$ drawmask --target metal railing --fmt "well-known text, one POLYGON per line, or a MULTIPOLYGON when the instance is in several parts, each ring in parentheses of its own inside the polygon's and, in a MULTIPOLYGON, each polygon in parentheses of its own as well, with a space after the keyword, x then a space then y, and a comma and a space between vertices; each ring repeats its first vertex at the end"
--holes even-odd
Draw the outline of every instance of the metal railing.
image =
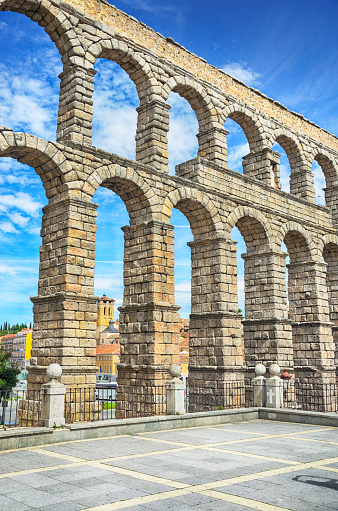
POLYGON ((145 417, 149 416, 166 414, 166 390, 164 385, 160 386, 125 386, 101 387, 99 384, 96 389, 81 388, 67 389, 65 397, 65 418, 66 424, 77 422, 96 421, 117 418, 145 417))
POLYGON ((334 413, 338 413, 338 400, 337 385, 333 383, 327 384, 306 383, 296 382, 288 382, 283 391, 284 408, 298 409, 301 410, 334 413))
POLYGON ((0 390, 0 429, 4 429, 16 427, 38 426, 41 412, 41 397, 39 391, 32 391, 28 392, 24 390, 0 390))
POLYGON ((209 381, 202 383, 190 383, 187 392, 187 411, 191 412, 206 411, 241 408, 253 406, 253 389, 251 380, 246 380, 244 381, 218 382, 209 381))
MULTIPOLYGON (((67 388, 65 399, 65 418, 66 424, 77 422, 102 421, 107 419, 144 417, 167 414, 166 397, 166 389, 164 385, 158 386, 119 386, 115 384, 110 387, 84 388, 67 388)), ((186 412, 208 411, 252 407, 253 403, 253 384, 251 380, 228 382, 205 382, 191 383, 185 392, 186 412)), ((41 395, 39 391, 30 391, 20 390, 0 391, 0 429, 23 427, 38 426, 41 413, 41 395)), ((338 413, 338 392, 336 384, 309 384, 297 382, 288 382, 283 391, 283 407, 287 408, 310 411, 338 413)))

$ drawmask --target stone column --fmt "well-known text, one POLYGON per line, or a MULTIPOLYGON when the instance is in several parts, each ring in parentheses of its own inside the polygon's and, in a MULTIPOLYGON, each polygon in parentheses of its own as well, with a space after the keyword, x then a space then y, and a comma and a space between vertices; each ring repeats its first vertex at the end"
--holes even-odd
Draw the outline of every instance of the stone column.
POLYGON ((280 155, 277 151, 273 151, 267 147, 259 151, 252 152, 243 157, 243 174, 260 181, 267 185, 277 189, 281 189, 280 178, 280 155))
POLYGON ((226 137, 229 132, 222 127, 211 127, 203 130, 200 130, 198 134, 196 135, 199 143, 198 156, 207 160, 212 161, 219 165, 226 164, 227 160, 227 141, 226 137))
POLYGON ((141 163, 153 166, 157 170, 161 170, 168 173, 168 148, 167 133, 169 129, 169 113, 170 105, 162 101, 154 99, 137 108, 138 116, 136 138, 136 160, 141 163))
POLYGON ((299 165, 299 167, 291 170, 290 183, 290 193, 295 196, 299 198, 303 199, 313 204, 317 203, 316 202, 316 197, 315 192, 313 172, 311 167, 309 168, 304 167, 304 165, 299 165))
POLYGON ((325 193, 325 199, 326 207, 330 208, 331 213, 331 217, 335 228, 338 224, 338 184, 336 185, 333 184, 323 189, 325 193))
MULTIPOLYGON (((97 299, 94 295, 94 279, 96 223, 96 205, 72 197, 47 205, 43 210, 40 257, 38 296, 32 298, 34 317, 34 326, 31 365, 29 366, 27 399, 31 401, 35 399, 36 393, 46 381, 46 367, 53 363, 58 363, 62 368, 61 383, 71 388, 86 388, 87 394, 95 392, 96 374, 95 333, 97 313, 97 299)), ((92 395, 90 401, 95 401, 92 395)))
POLYGON ((60 91, 59 110, 57 128, 57 142, 63 143, 72 142, 91 145, 92 141, 92 128, 93 106, 92 96, 94 89, 94 78, 96 71, 92 68, 86 68, 79 65, 68 65, 59 76, 61 80, 60 91))
POLYGON ((258 362, 268 365, 276 363, 289 371, 293 371, 292 327, 288 317, 285 278, 285 253, 268 250, 264 252, 255 253, 253 247, 250 254, 243 254, 242 257, 245 261, 245 319, 243 322, 244 334, 245 357, 251 378, 254 373, 254 367, 258 362))
POLYGON ((174 239, 173 226, 156 221, 123 227, 125 239, 124 270, 124 294, 123 305, 120 309, 120 332, 121 354, 118 369, 118 380, 116 416, 118 418, 157 414, 159 408, 155 402, 161 401, 165 383, 169 376, 169 365, 179 362, 179 337, 178 308, 174 302, 174 239))
MULTIPOLYGON (((189 411, 209 410, 208 399, 201 399, 200 392, 211 393, 217 397, 218 406, 225 406, 229 389, 230 382, 240 382, 244 389, 244 376, 241 316, 238 312, 237 273, 236 243, 228 239, 205 239, 187 243, 191 247, 192 269, 192 297, 189 333, 189 411)), ((243 389, 243 394, 237 393, 238 401, 233 403, 234 407, 239 406, 244 395, 243 389)))
POLYGON ((327 395, 325 385, 335 383, 336 369, 334 363, 334 346, 332 332, 332 326, 329 315, 328 297, 326 285, 326 264, 307 260, 299 262, 293 262, 289 264, 289 287, 290 317, 292 321, 295 380, 301 384, 311 384, 322 389, 322 411, 331 408, 333 396, 327 395))
POLYGON ((335 347, 335 355, 336 377, 338 382, 338 246, 332 244, 332 248, 325 250, 324 248, 324 258, 327 265, 326 281, 328 292, 329 305, 330 313, 330 320, 333 324, 332 329, 333 338, 335 347))

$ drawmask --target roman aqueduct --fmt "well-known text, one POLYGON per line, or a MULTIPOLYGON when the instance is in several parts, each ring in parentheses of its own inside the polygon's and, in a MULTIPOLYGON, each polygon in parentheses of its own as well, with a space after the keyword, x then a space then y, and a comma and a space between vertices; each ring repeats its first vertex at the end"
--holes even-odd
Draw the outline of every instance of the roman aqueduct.
POLYGON ((119 369, 119 386, 161 385, 166 378, 169 365, 178 362, 178 309, 174 300, 174 232, 170 220, 173 208, 177 208, 188 218, 194 239, 190 244, 192 264, 192 309, 190 319, 190 382, 241 381, 258 362, 277 363, 301 381, 324 384, 336 382, 335 344, 338 340, 338 199, 338 139, 308 120, 212 66, 171 39, 166 38, 102 0, 0 0, 0 9, 22 13, 43 27, 59 51, 63 65, 60 81, 60 96, 56 144, 0 125, 0 156, 13 158, 34 168, 42 181, 49 202, 43 211, 41 253, 38 296, 34 297, 34 342, 28 379, 30 391, 37 390, 45 380, 46 366, 57 361, 63 368, 63 383, 72 387, 95 387, 95 330, 97 298, 94 293, 95 235, 96 204, 91 201, 96 190, 100 186, 113 190, 125 202, 131 224, 123 228, 125 239, 124 272, 124 299, 120 314, 121 363, 119 369), (139 98, 135 162, 92 146, 94 64, 98 58, 111 59, 124 69, 136 86, 139 98), (168 95, 173 90, 188 101, 195 113, 199 124, 198 153, 194 159, 178 165, 174 176, 168 174, 167 134, 169 126, 168 95), (243 159, 243 175, 227 168, 227 133, 223 124, 228 117, 239 124, 248 139, 250 151, 243 159), (246 299, 244 327, 245 365, 242 358, 240 317, 238 313, 236 245, 229 234, 236 225, 246 241, 245 268, 246 299), (285 149, 291 166, 290 194, 279 189, 279 155, 271 149, 276 141, 285 149), (314 159, 320 164, 326 180, 326 207, 316 205, 312 166, 314 159), (289 312, 287 306, 283 241, 289 253, 289 312))

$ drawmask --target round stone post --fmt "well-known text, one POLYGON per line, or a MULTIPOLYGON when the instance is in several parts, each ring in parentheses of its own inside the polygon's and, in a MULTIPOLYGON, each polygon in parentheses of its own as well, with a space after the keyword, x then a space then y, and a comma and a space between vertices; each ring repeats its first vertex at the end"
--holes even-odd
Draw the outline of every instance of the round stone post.
POLYGON ((182 368, 179 364, 172 364, 169 368, 169 372, 172 378, 166 382, 166 398, 167 414, 178 414, 180 415, 185 414, 185 402, 184 404, 185 385, 183 381, 179 378, 181 374, 182 368))
POLYGON ((64 412, 65 408, 65 401, 66 387, 59 381, 62 373, 62 368, 57 364, 50 364, 46 371, 46 376, 51 380, 47 383, 43 384, 40 391, 41 395, 41 418, 39 422, 39 426, 52 427, 59 427, 65 425, 65 416, 64 412))
POLYGON ((269 369, 270 374, 270 378, 266 378, 266 408, 276 408, 278 409, 283 407, 283 380, 279 377, 280 371, 280 367, 276 364, 272 364, 269 369))
POLYGON ((266 380, 264 376, 266 372, 266 367, 262 364, 257 364, 255 368, 256 377, 253 379, 254 407, 266 407, 266 380))

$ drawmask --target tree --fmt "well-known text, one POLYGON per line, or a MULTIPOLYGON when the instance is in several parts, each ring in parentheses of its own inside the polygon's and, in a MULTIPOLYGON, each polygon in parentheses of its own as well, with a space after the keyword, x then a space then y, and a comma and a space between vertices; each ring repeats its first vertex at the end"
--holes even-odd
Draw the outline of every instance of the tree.
POLYGON ((17 381, 17 377, 21 370, 14 364, 9 361, 11 354, 8 352, 4 352, 0 351, 0 390, 5 390, 9 391, 16 385, 17 381))

